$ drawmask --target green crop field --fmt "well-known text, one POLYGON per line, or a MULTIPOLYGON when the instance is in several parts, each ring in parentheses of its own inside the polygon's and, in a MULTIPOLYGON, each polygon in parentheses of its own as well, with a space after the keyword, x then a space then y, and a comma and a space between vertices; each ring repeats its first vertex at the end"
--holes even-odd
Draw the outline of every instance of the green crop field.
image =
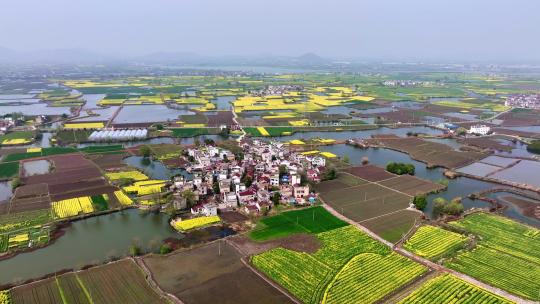
POLYGON ((16 132, 11 132, 4 135, 0 135, 0 144, 4 143, 5 144, 6 144, 10 141, 15 141, 20 140, 22 144, 23 142, 21 141, 26 141, 26 144, 27 143, 33 140, 34 136, 34 132, 30 131, 14 131, 16 132), (5 143, 3 142, 6 141, 5 143))
POLYGON ((182 138, 203 135, 215 134, 219 134, 220 130, 219 128, 173 128, 175 129, 171 129, 174 137, 178 137, 182 138))
POLYGON ((428 281, 400 302, 400 304, 423 304, 442 303, 465 304, 487 303, 500 304, 508 304, 513 303, 507 300, 469 283, 449 274, 444 274, 428 281))
POLYGON ((42 148, 41 152, 29 152, 9 154, 4 157, 3 162, 9 162, 16 161, 38 157, 56 155, 61 154, 74 153, 79 151, 75 148, 67 147, 50 147, 48 148, 42 148))
POLYGON ((279 247, 252 257, 252 263, 261 271, 288 290, 295 296, 305 303, 319 303, 323 300, 329 303, 372 303, 380 300, 389 293, 412 280, 427 270, 425 267, 403 257, 393 254, 389 248, 376 241, 353 226, 347 226, 316 234, 321 244, 321 248, 313 254, 301 253, 285 249, 279 247), (377 292, 371 293, 375 283, 377 292))
POLYGON ((91 154, 92 153, 102 153, 117 152, 123 150, 123 145, 104 145, 102 146, 91 146, 85 147, 80 149, 82 152, 91 154))
POLYGON ((255 240, 262 241, 287 236, 294 233, 318 233, 348 225, 346 223, 332 215, 322 207, 313 207, 294 211, 284 212, 278 215, 262 219, 258 224, 256 229, 250 233, 250 237, 255 240))
POLYGON ((480 237, 477 247, 472 251, 460 254, 446 263, 448 267, 464 273, 489 284, 525 298, 533 300, 540 300, 540 242, 540 230, 502 217, 485 213, 476 213, 450 224, 455 227, 476 235, 480 237))
POLYGON ((455 232, 451 232, 438 227, 428 225, 420 227, 410 239, 404 244, 404 248, 420 256, 434 260, 442 256, 450 254, 464 247, 468 238, 455 232))
POLYGON ((0 179, 6 178, 10 178, 16 175, 18 175, 19 171, 19 163, 17 162, 12 162, 8 163, 0 163, 0 179))

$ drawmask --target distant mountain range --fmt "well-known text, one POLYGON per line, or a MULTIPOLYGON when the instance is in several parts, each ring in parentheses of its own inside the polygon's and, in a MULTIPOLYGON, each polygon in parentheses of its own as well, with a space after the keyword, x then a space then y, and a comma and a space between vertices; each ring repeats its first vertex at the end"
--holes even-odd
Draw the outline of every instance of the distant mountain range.
POLYGON ((317 55, 313 53, 308 53, 298 56, 205 56, 187 52, 156 52, 141 56, 124 57, 122 58, 110 55, 105 55, 81 49, 59 49, 55 50, 17 51, 2 47, 0 47, 0 63, 13 63, 46 64, 50 63, 61 64, 78 64, 121 63, 154 64, 195 66, 217 66, 224 65, 255 66, 259 65, 264 66, 324 66, 332 64, 332 60, 317 55))

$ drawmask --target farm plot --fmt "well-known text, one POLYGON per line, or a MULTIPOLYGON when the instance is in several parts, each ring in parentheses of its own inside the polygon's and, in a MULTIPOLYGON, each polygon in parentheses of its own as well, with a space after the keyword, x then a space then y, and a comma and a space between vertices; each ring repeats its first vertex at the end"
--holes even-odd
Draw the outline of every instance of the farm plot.
POLYGON ((409 240, 404 244, 404 248, 420 256, 433 260, 452 253, 464 247, 468 238, 460 234, 442 229, 438 227, 427 225, 419 228, 409 240))
POLYGON ((32 303, 41 304, 52 304, 63 303, 62 297, 56 283, 55 279, 52 278, 32 283, 16 287, 11 290, 12 303, 28 304, 32 303))
POLYGON ((336 303, 347 300, 351 303, 370 303, 380 300, 387 294, 413 279, 425 271, 424 267, 404 258, 398 257, 406 262, 399 264, 400 274, 409 273, 402 276, 402 281, 393 279, 385 280, 392 274, 397 274, 395 268, 389 267, 381 270, 381 260, 393 260, 394 256, 389 249, 366 235, 351 225, 316 234, 323 246, 313 254, 301 253, 281 248, 276 248, 252 257, 252 264, 305 303, 318 303, 322 300, 331 303, 336 303), (378 293, 370 293, 369 281, 368 276, 374 281, 380 281, 378 293), (360 261, 357 266, 363 265, 361 268, 353 267, 354 271, 349 271, 348 261, 360 261), (352 282, 356 287, 355 293, 347 293, 352 282), (373 277, 377 271, 380 277, 373 277), (366 299, 364 295, 372 295, 366 299), (363 260, 362 256, 369 258, 363 260), (363 279, 366 284, 361 284, 363 279), (386 289, 380 287, 386 285, 386 289))
POLYGON ((110 303, 166 303, 148 284, 145 279, 144 274, 132 260, 123 260, 102 266, 95 267, 77 274, 78 280, 83 290, 87 293, 92 303, 96 304, 101 303, 105 304, 110 303))
POLYGON ((346 188, 354 186, 362 185, 367 183, 367 181, 355 177, 350 175, 351 174, 338 173, 338 177, 334 180, 330 180, 319 183, 314 186, 317 191, 322 193, 346 188))
POLYGON ((379 182, 382 185, 407 194, 413 196, 422 194, 426 194, 441 191, 446 187, 443 185, 409 175, 403 175, 396 177, 379 182))
POLYGON ((401 239, 414 225, 421 216, 422 213, 411 210, 404 209, 393 213, 364 221, 361 224, 387 241, 394 243, 401 239))
POLYGON ((96 304, 101 303, 105 304, 112 303, 166 303, 147 283, 143 273, 133 261, 126 259, 120 261, 92 268, 76 273, 69 273, 56 277, 16 287, 11 290, 12 299, 14 304, 37 303, 37 304, 48 303, 54 304, 61 303, 92 303, 96 304))
POLYGON ((332 304, 351 303, 374 303, 401 286, 411 281, 426 271, 424 266, 395 253, 384 256, 372 253, 358 254, 346 264, 335 277, 326 290, 322 303, 332 304))
POLYGON ((488 154, 476 152, 470 152, 456 151, 447 145, 428 141, 413 137, 409 137, 405 138, 381 138, 373 139, 374 142, 386 147, 409 154, 413 158, 428 164, 428 166, 438 166, 452 169, 455 168, 462 167, 482 158, 483 158, 488 154))
POLYGON ((408 195, 389 189, 374 183, 371 183, 339 190, 321 193, 321 198, 329 205, 337 211, 342 213, 346 216, 356 221, 361 221, 407 208, 411 199, 408 195))
POLYGON ((242 255, 233 247, 225 242, 220 243, 214 242, 195 248, 164 256, 152 255, 144 257, 144 261, 150 270, 158 285, 167 292, 175 295, 185 303, 252 303, 255 298, 257 303, 292 303, 289 299, 250 270, 241 262, 242 255))
POLYGON ((478 235, 482 238, 474 250, 460 254, 446 263, 448 267, 464 273, 490 284, 522 297, 533 300, 540 300, 538 292, 540 288, 540 230, 513 221, 502 217, 483 213, 475 213, 451 224, 452 226, 470 233, 478 235))
POLYGON ((77 275, 73 273, 68 273, 55 278, 56 282, 59 290, 60 290, 62 297, 67 303, 83 304, 87 303, 90 304, 91 300, 87 295, 87 291, 85 291, 83 286, 79 282, 77 275))
POLYGON ((362 179, 374 182, 385 180, 397 176, 391 173, 380 167, 372 165, 367 165, 363 166, 357 166, 342 170, 362 179))
POLYGON ((469 283, 449 274, 444 274, 428 281, 419 288, 404 299, 398 303, 403 304, 420 304, 443 303, 468 304, 483 303, 506 304, 513 303, 507 300, 469 283))
POLYGON ((19 162, 11 162, 9 163, 0 163, 0 179, 4 179, 13 177, 19 174, 19 162))
POLYGON ((278 215, 261 219, 258 224, 255 230, 250 233, 251 238, 258 241, 268 240, 287 236, 296 233, 317 233, 326 231, 345 226, 347 225, 345 222, 337 218, 332 215, 322 207, 315 207, 304 209, 285 212, 278 215))

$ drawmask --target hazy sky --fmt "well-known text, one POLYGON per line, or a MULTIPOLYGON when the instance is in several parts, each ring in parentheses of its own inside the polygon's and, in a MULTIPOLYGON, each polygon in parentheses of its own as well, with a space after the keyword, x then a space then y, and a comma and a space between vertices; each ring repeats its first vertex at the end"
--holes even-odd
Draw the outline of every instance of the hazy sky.
POLYGON ((461 59, 540 60, 540 0, 350 0, 174 0, 0 0, 0 46, 17 50, 80 48, 107 54, 136 55, 160 51, 191 52, 207 55, 299 55, 306 52, 313 52, 323 56, 389 59, 461 59))

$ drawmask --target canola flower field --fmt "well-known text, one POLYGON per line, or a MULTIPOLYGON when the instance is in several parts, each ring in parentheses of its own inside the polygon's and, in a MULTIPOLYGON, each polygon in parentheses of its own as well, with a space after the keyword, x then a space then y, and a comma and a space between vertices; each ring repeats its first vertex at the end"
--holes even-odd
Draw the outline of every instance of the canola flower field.
POLYGON ((222 220, 217 215, 215 216, 205 216, 184 220, 177 220, 172 223, 174 228, 179 231, 186 231, 202 227, 213 224, 218 223, 222 220))
POLYGON ((131 179, 136 181, 140 181, 147 180, 150 178, 143 173, 135 170, 132 171, 125 171, 117 172, 105 173, 105 176, 109 179, 115 181, 113 180, 126 179, 131 179))
POLYGON ((459 249, 464 247, 464 246, 467 241, 467 237, 460 234, 429 225, 427 225, 419 228, 409 240, 404 244, 404 248, 420 256, 430 259, 434 259, 443 255, 454 252, 459 249))
POLYGON ((348 225, 343 227, 316 234, 321 244, 321 248, 313 254, 301 253, 282 248, 276 248, 252 257, 251 262, 258 269, 288 290, 296 297, 305 303, 319 303, 323 301, 327 303, 373 303, 380 300, 389 293, 413 280, 428 270, 424 266, 395 254, 387 247, 371 238, 353 226, 348 225))
POLYGON ((82 213, 86 214, 94 211, 91 198, 92 197, 86 196, 85 197, 81 197, 63 200, 52 203, 52 210, 56 217, 61 218, 65 218, 75 216, 82 213))
POLYGON ((418 289, 398 303, 401 304, 420 304, 443 303, 466 304, 482 304, 486 303, 501 304, 510 304, 512 302, 491 293, 481 288, 464 281, 450 274, 444 274, 430 280, 424 284, 418 289))

